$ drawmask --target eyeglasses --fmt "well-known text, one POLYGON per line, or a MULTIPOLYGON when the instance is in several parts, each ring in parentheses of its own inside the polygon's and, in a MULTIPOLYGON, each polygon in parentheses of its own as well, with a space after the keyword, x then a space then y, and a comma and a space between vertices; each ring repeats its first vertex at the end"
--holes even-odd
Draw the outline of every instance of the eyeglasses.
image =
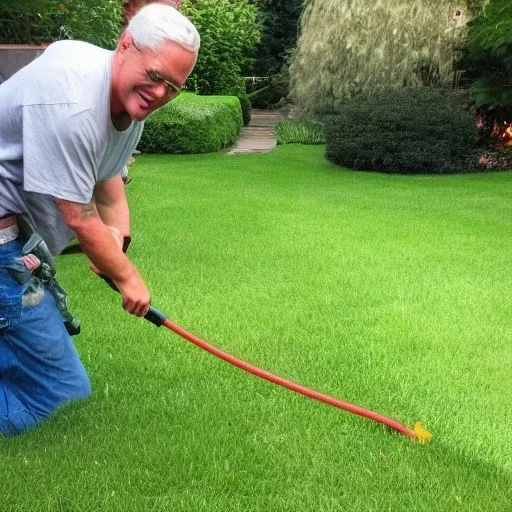
POLYGON ((171 95, 175 97, 180 94, 181 90, 178 86, 160 76, 158 73, 153 70, 147 70, 146 68, 146 73, 149 80, 155 84, 159 85, 163 83, 166 85, 167 94, 171 95))
MULTIPOLYGON (((165 84, 166 88, 166 93, 174 98, 180 94, 181 88, 177 86, 168 80, 164 79, 159 73, 153 70, 149 70, 145 68, 148 79, 154 84, 158 85, 165 84)), ((133 46, 142 54, 141 50, 137 46, 133 41, 133 46)))

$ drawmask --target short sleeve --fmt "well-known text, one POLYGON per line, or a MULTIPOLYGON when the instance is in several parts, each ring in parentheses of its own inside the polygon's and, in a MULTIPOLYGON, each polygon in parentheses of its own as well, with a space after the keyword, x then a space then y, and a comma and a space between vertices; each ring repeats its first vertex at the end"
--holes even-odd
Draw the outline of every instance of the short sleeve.
POLYGON ((96 180, 99 145, 97 140, 95 123, 89 109, 74 103, 59 103, 57 104, 45 104, 27 105, 23 107, 23 150, 24 172, 24 189, 29 192, 36 192, 50 195, 57 198, 84 204, 90 202, 96 180))

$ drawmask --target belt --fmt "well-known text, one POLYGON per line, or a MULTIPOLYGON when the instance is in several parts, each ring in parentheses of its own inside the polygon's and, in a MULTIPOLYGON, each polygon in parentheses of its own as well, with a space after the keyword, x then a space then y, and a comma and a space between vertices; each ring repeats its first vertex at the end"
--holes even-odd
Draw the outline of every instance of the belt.
POLYGON ((18 237, 19 231, 17 223, 16 216, 13 215, 1 218, 0 219, 0 246, 10 242, 14 240, 18 237))
POLYGON ((0 229, 7 228, 12 226, 17 225, 16 215, 9 215, 4 217, 0 218, 0 229))

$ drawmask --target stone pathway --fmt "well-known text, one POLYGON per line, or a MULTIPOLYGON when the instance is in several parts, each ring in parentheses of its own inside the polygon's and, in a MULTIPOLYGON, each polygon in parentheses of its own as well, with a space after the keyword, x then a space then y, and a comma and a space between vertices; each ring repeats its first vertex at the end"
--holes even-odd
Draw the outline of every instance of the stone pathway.
POLYGON ((262 153, 271 151, 276 145, 276 139, 274 133, 273 126, 282 118, 278 111, 253 109, 249 125, 243 128, 237 143, 225 152, 229 155, 258 152, 262 153))

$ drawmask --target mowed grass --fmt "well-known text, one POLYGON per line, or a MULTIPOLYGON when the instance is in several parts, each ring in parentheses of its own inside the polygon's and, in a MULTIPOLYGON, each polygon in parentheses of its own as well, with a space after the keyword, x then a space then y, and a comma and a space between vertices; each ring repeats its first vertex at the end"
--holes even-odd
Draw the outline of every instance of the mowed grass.
POLYGON ((504 511, 512 508, 512 205, 512 173, 406 177, 344 170, 324 161, 322 146, 286 145, 264 155, 139 156, 131 171, 133 179, 127 190, 131 201, 133 240, 130 255, 148 282, 155 306, 179 324, 222 349, 284 377, 389 416, 411 427, 419 419, 433 435, 432 444, 420 445, 376 423, 297 395, 239 370, 215 358, 168 331, 124 313, 118 296, 89 272, 83 254, 58 257, 59 276, 71 295, 70 308, 81 318, 83 332, 75 341, 95 389, 89 400, 66 407, 40 428, 19 437, 0 440, 0 511, 429 511, 504 511))

